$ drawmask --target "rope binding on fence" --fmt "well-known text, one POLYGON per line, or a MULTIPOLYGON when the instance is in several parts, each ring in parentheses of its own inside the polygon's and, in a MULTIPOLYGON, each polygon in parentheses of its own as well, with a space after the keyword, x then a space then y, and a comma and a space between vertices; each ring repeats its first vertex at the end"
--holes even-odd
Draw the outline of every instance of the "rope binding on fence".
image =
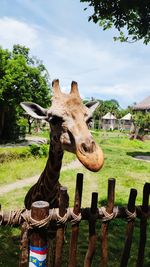
MULTIPOLYGON (((30 210, 22 209, 14 210, 10 211, 8 215, 8 219, 6 225, 12 225, 10 226, 20 225, 24 222, 26 222, 28 226, 28 228, 36 228, 49 227, 50 222, 52 221, 56 221, 57 225, 61 225, 67 223, 65 222, 71 221, 72 226, 73 225, 76 224, 80 222, 82 218, 81 214, 80 212, 77 216, 73 211, 73 208, 68 208, 67 211, 63 217, 62 218, 59 214, 59 210, 58 208, 54 208, 49 210, 49 214, 46 218, 39 221, 36 220, 32 218, 30 210)), ((2 225, 4 220, 4 213, 5 212, 1 211, 0 216, 0 225, 2 225)))
POLYGON ((106 222, 112 220, 112 219, 117 217, 118 213, 118 205, 116 208, 115 206, 112 213, 108 213, 106 209, 108 208, 104 207, 99 208, 99 214, 102 215, 102 222, 106 222))
MULTIPOLYGON (((85 216, 89 221, 90 219, 92 214, 90 214, 90 208, 81 209, 80 213, 77 215, 74 213, 73 208, 68 208, 67 207, 66 212, 62 218, 59 214, 59 210, 58 208, 54 208, 49 210, 49 215, 45 218, 39 221, 33 219, 31 215, 31 211, 24 208, 25 209, 12 210, 8 212, 6 217, 6 214, 2 211, 0 211, 0 226, 3 225, 8 225, 15 226, 20 225, 25 222, 28 226, 29 229, 36 228, 49 227, 51 222, 55 221, 58 226, 60 225, 64 225, 68 222, 70 221, 72 225, 74 225, 85 219, 85 216)), ((96 215, 96 219, 100 218, 102 222, 107 222, 117 217, 121 217, 121 209, 117 206, 115 206, 112 213, 111 214, 107 212, 107 208, 105 207, 101 207, 97 209, 96 215)), ((134 220, 137 216, 137 211, 139 215, 139 211, 143 217, 143 214, 140 207, 135 208, 135 210, 133 213, 128 210, 125 206, 122 210, 123 217, 127 219, 128 222, 134 220)))
POLYGON ((129 222, 133 220, 135 220, 135 219, 137 216, 136 209, 133 213, 131 212, 126 208, 125 211, 127 215, 127 221, 129 222))

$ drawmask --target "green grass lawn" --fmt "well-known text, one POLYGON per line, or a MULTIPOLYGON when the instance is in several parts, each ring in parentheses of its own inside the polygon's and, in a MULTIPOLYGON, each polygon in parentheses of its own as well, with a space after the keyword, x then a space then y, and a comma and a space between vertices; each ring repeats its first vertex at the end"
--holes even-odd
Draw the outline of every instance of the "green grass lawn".
MULTIPOLYGON (((18 180, 19 180, 36 175, 41 173, 45 166, 46 165, 47 157, 40 157, 42 158, 30 156, 32 155, 30 153, 28 157, 28 152, 27 147, 19 148, 0 148, 0 155, 3 155, 5 152, 6 161, 0 163, 0 186, 1 186, 12 183, 18 180), (19 157, 19 152, 21 156, 22 155, 24 155, 19 157)), ((75 155, 70 153, 64 153, 63 163, 64 165, 69 163, 75 159, 75 155)))
MULTIPOLYGON (((136 140, 129 140, 127 136, 116 132, 93 132, 94 137, 103 149, 105 157, 105 162, 101 171, 97 173, 92 173, 83 167, 73 170, 68 170, 61 172, 60 183, 68 187, 68 191, 70 196, 70 206, 73 206, 74 200, 75 180, 77 172, 82 172, 84 176, 82 207, 90 206, 91 198, 91 193, 96 190, 99 194, 99 204, 106 203, 107 195, 107 180, 112 177, 116 179, 116 188, 115 201, 116 205, 127 205, 130 188, 137 188, 138 194, 136 204, 139 205, 142 201, 142 193, 144 182, 150 182, 150 162, 136 160, 131 156, 142 153, 146 155, 150 155, 150 141, 143 142, 136 140)), ((8 161, 0 165, 0 184, 10 183, 16 180, 31 176, 40 173, 44 167, 47 158, 35 158, 31 157, 29 158, 8 161)), ((19 251, 18 240, 19 230, 8 227, 0 229, 0 266, 8 267, 17 266, 17 262, 19 251)), ((119 260, 124 243, 126 221, 118 219, 110 223, 109 240, 109 267, 119 267, 119 260)), ((3 208, 8 209, 19 208, 23 207, 23 199, 29 187, 27 185, 23 188, 18 190, 12 191, 6 195, 0 197, 0 202, 3 208)), ((82 222, 81 227, 79 241, 79 251, 78 256, 79 262, 77 266, 82 267, 83 265, 83 259, 86 252, 88 240, 88 226, 86 222, 82 222)), ((137 220, 135 225, 134 238, 131 256, 128 267, 134 267, 137 255, 139 231, 139 221, 137 220)), ((98 260, 100 257, 100 222, 97 222, 98 245, 94 261, 92 266, 99 267, 98 260)), ((150 267, 150 237, 149 234, 146 246, 144 267, 150 267)), ((65 245, 65 254, 66 256, 63 265, 63 267, 67 266, 68 250, 67 252, 69 232, 67 230, 65 245)), ((74 155, 65 152, 64 165, 74 159, 74 155)), ((148 226, 148 234, 150 231, 150 223, 148 226)))

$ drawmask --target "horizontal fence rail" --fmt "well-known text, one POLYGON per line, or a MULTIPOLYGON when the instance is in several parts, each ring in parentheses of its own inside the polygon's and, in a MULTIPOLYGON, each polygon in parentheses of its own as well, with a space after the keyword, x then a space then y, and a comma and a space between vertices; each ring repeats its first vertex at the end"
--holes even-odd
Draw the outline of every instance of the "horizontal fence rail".
POLYGON ((78 266, 77 260, 78 240, 80 226, 80 222, 84 220, 88 221, 89 229, 88 246, 84 261, 84 267, 90 267, 92 263, 93 258, 97 244, 96 221, 101 221, 101 242, 100 263, 96 266, 104 267, 108 267, 108 239, 109 223, 117 218, 126 220, 127 222, 124 247, 120 262, 120 267, 126 267, 128 264, 133 237, 134 225, 137 217, 140 221, 140 225, 139 246, 136 264, 136 267, 144 267, 144 255, 147 237, 147 222, 150 218, 150 208, 149 203, 150 187, 150 183, 145 183, 143 190, 143 197, 142 204, 138 206, 135 205, 137 194, 137 190, 132 188, 129 195, 127 206, 115 206, 115 178, 108 179, 108 186, 107 205, 98 207, 98 192, 92 192, 91 207, 81 208, 83 181, 83 174, 78 173, 77 177, 74 202, 74 207, 72 208, 67 207, 67 200, 66 202, 67 191, 67 187, 61 187, 60 192, 60 196, 59 207, 54 209, 49 209, 49 203, 42 201, 33 202, 31 210, 21 209, 9 211, 0 210, 0 226, 12 226, 16 227, 21 226, 21 250, 19 264, 20 267, 34 266, 30 265, 35 261, 39 261, 37 266, 59 267, 63 266, 62 263, 65 233, 67 224, 71 224, 70 245, 68 256, 68 267, 74 267, 78 266), (39 257, 39 250, 42 256, 39 257))
MULTIPOLYGON (((111 219, 119 218, 123 218, 128 220, 126 221, 131 221, 136 218, 145 218, 149 219, 150 217, 150 206, 148 206, 148 208, 147 213, 143 212, 142 207, 143 206, 136 206, 134 212, 130 212, 127 208, 128 207, 114 206, 112 211, 110 215, 106 210, 106 207, 101 207, 96 209, 95 213, 93 214, 91 210, 91 208, 82 208, 80 209, 80 213, 81 214, 77 215, 73 212, 73 208, 67 208, 65 214, 61 217, 59 214, 59 210, 58 208, 52 209, 50 209, 48 215, 45 219, 38 221, 34 219, 31 215, 31 211, 29 210, 21 209, 9 211, 1 211, 0 214, 0 224, 1 226, 5 226, 7 225, 16 227, 19 226, 25 222, 27 223, 29 228, 37 228, 48 227, 50 226, 50 222, 56 222, 58 226, 64 224, 69 223, 69 222, 73 225, 78 223, 82 220, 97 220, 99 219, 103 221, 101 222, 107 222, 113 220, 111 219)), ((38 201, 34 203, 37 205, 43 205, 48 202, 42 201, 38 201)))

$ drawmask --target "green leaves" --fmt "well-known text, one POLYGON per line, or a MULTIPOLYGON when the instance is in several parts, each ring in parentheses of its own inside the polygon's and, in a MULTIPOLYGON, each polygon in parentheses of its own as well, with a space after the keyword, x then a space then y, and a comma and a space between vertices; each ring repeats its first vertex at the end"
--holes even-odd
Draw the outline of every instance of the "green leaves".
POLYGON ((89 22, 91 19, 94 23, 98 23, 100 27, 102 27, 104 31, 111 28, 114 26, 119 32, 119 37, 114 37, 114 41, 119 40, 122 42, 134 42, 142 39, 144 44, 148 44, 150 41, 150 1, 144 0, 135 1, 133 0, 128 1, 122 0, 114 0, 110 1, 102 0, 80 0, 80 2, 86 2, 90 8, 92 7, 94 8, 93 13, 89 18, 89 22))
POLYGON ((150 113, 137 112, 134 116, 134 121, 136 125, 140 128, 140 131, 148 130, 149 129, 150 131, 150 113))

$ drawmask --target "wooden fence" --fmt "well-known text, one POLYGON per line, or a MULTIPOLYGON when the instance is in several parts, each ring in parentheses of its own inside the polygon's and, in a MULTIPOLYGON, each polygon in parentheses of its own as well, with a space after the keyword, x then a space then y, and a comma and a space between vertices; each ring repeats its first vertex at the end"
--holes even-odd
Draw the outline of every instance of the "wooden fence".
MULTIPOLYGON (((96 248, 99 252, 100 256, 95 266, 105 267, 109 267, 108 260, 108 240, 109 226, 110 222, 116 220, 116 218, 127 220, 126 233, 124 240, 124 246, 120 262, 118 266, 123 267, 128 266, 130 256, 130 252, 133 239, 134 228, 136 220, 140 220, 139 235, 137 259, 134 266, 137 267, 144 267, 144 255, 147 237, 148 233, 147 226, 150 215, 149 197, 150 193, 150 183, 145 183, 143 190, 143 198, 141 206, 135 206, 135 204, 137 193, 136 189, 131 189, 128 201, 127 206, 115 207, 115 179, 108 179, 108 194, 106 207, 98 207, 98 194, 95 192, 92 193, 91 203, 91 207, 87 208, 81 208, 83 176, 80 172, 77 176, 74 204, 74 208, 67 208, 66 203, 67 187, 61 187, 60 194, 59 208, 49 210, 49 203, 42 201, 34 202, 31 211, 25 209, 19 210, 14 210, 9 212, 1 211, 0 214, 0 223, 1 227, 9 225, 16 227, 21 225, 21 250, 19 262, 19 267, 34 266, 38 266, 59 267, 63 266, 74 267, 81 266, 77 261, 78 241, 80 226, 80 222, 85 220, 88 221, 89 234, 88 238, 87 251, 85 257, 83 267, 91 267, 96 248), (66 225, 71 225, 69 246, 69 250, 65 260, 65 265, 63 265, 63 253, 66 243, 65 239, 66 231, 66 225), (101 252, 97 245, 97 240, 96 223, 101 220, 101 252)), ((150 246, 149 248, 149 259, 150 257, 150 246)))

